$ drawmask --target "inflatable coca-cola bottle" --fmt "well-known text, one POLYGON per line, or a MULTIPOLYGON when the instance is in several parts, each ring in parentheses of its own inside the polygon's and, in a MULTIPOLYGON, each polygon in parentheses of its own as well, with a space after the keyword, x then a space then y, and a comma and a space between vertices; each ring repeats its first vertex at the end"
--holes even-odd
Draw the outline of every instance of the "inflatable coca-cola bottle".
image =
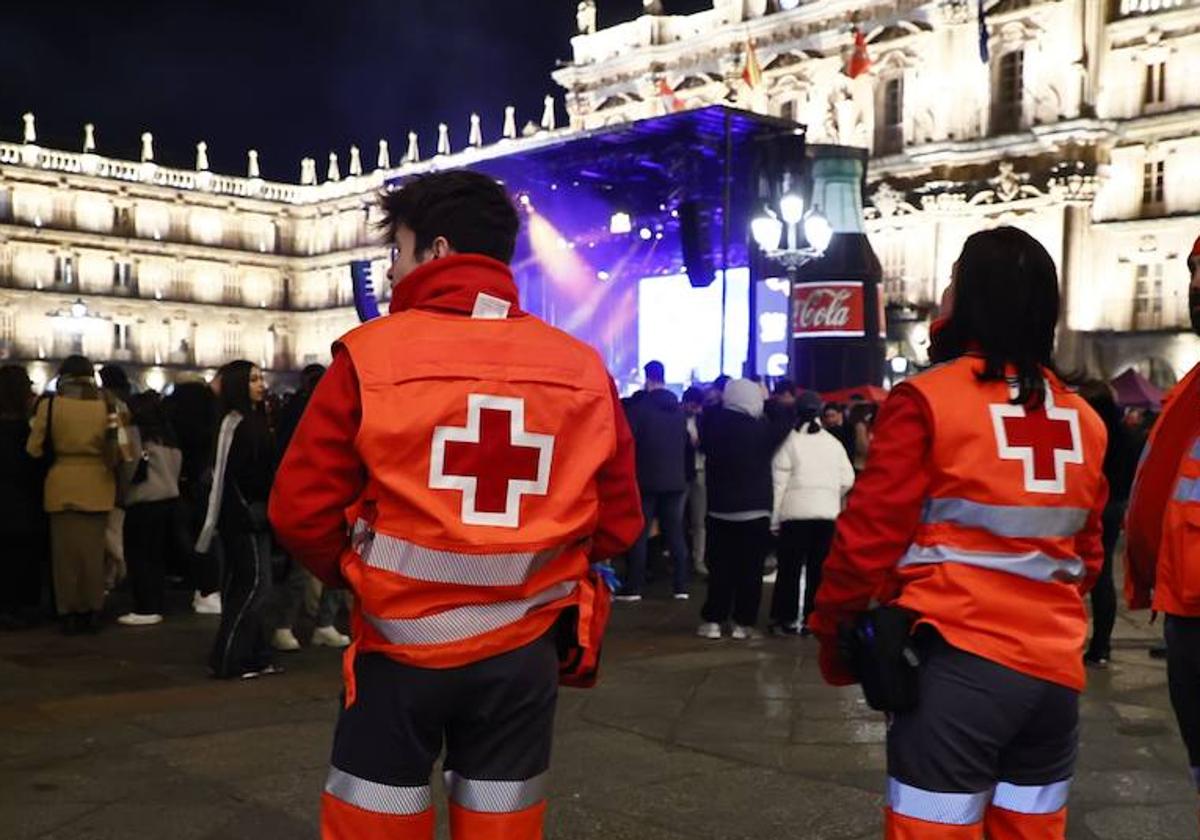
POLYGON ((808 172, 812 182, 810 207, 824 215, 835 231, 824 255, 796 269, 792 306, 793 324, 792 377, 800 386, 822 392, 883 382, 885 325, 881 294, 881 266, 863 229, 863 203, 867 158, 865 149, 820 144, 807 146, 808 172))

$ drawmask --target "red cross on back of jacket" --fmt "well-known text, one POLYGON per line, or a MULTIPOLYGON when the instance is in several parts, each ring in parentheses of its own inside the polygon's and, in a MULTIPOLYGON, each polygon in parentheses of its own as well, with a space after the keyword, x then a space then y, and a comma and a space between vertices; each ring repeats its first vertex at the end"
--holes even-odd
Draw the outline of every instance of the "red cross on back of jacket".
POLYGON ((1086 581, 1095 577, 1101 557, 1084 557, 1076 542, 1106 489, 1102 471, 1107 436, 1101 420, 1079 396, 1069 391, 1048 371, 1045 404, 1034 410, 1012 404, 1009 383, 977 379, 984 362, 969 355, 905 381, 904 387, 916 388, 928 404, 933 424, 931 451, 932 482, 919 525, 908 550, 899 562, 900 604, 917 612, 953 645, 1033 676, 1078 688, 1083 686, 1082 646, 1087 632, 1081 594, 1086 581))
POLYGON ((349 515, 354 524, 353 550, 343 558, 342 573, 355 591, 355 646, 358 651, 381 651, 400 661, 424 667, 454 667, 519 647, 544 634, 565 607, 589 602, 588 541, 599 517, 595 475, 617 448, 610 379, 598 354, 586 345, 532 317, 479 318, 411 308, 365 324, 342 339, 358 375, 363 417, 356 444, 368 472, 367 488, 349 515))

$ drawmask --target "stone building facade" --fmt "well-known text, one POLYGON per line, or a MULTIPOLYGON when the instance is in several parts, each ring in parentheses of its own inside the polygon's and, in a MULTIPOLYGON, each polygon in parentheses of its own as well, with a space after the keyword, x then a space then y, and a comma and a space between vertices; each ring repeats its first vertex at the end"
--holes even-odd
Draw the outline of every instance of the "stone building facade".
POLYGON ((870 148, 868 232, 884 267, 893 341, 891 352, 922 361, 927 315, 950 278, 952 263, 971 231, 1010 223, 1029 230, 1049 249, 1060 269, 1066 303, 1060 353, 1065 366, 1111 376, 1132 365, 1161 384, 1171 383, 1200 358, 1200 343, 1187 329, 1187 276, 1183 258, 1200 232, 1200 8, 1198 0, 988 0, 983 4, 987 54, 984 60, 976 0, 714 0, 712 9, 685 16, 651 14, 597 32, 583 8, 572 63, 556 71, 573 128, 591 128, 724 101, 806 124, 810 141, 848 144, 870 148), (871 70, 852 79, 846 74, 856 28, 864 34, 871 70))
POLYGON ((970 232, 1002 223, 1023 226, 1043 242, 1060 266, 1065 303, 1061 349, 1064 365, 1112 377, 1131 365, 1163 385, 1175 380, 1200 357, 1200 341, 1187 330, 1185 254, 1200 230, 1200 0, 986 0, 987 61, 982 59, 976 0, 714 0, 711 10, 670 17, 654 2, 636 19, 597 31, 594 0, 582 0, 571 62, 552 74, 564 91, 569 124, 558 128, 550 98, 540 126, 528 123, 519 134, 513 109, 506 110, 502 138, 486 146, 474 115, 465 148, 455 152, 443 125, 433 158, 423 161, 413 134, 402 163, 393 167, 382 140, 374 169, 367 170, 353 148, 344 178, 333 154, 319 184, 315 160, 303 160, 299 185, 264 181, 251 151, 245 178, 210 173, 203 143, 192 171, 159 166, 147 134, 139 162, 99 155, 90 125, 79 153, 40 148, 33 116, 26 114, 22 142, 0 142, 0 361, 25 363, 38 383, 50 379, 60 359, 73 352, 124 363, 141 383, 157 387, 185 372, 208 371, 233 358, 250 358, 275 375, 327 358, 330 342, 355 324, 348 266, 355 259, 375 259, 375 277, 382 281, 384 251, 371 229, 373 199, 387 179, 436 168, 466 165, 589 129, 722 102, 803 122, 811 141, 850 144, 872 149, 867 228, 884 267, 893 353, 923 362, 928 314, 949 279, 954 259, 970 232), (845 72, 856 27, 864 34, 871 69, 851 80, 845 72))

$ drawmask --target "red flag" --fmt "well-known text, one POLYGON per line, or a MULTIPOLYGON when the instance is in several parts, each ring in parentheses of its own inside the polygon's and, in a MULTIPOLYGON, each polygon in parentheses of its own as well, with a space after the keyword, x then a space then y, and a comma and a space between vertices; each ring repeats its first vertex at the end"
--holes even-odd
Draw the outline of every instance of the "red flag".
POLYGON ((678 97, 673 90, 663 78, 658 81, 658 91, 664 103, 670 112, 677 112, 683 110, 686 106, 678 97))
POLYGON ((757 57, 754 41, 748 39, 745 64, 742 71, 742 80, 752 89, 758 86, 762 81, 762 69, 757 57))
POLYGON ((846 75, 853 80, 870 69, 871 64, 864 33, 856 27, 854 31, 854 48, 845 70, 846 75))

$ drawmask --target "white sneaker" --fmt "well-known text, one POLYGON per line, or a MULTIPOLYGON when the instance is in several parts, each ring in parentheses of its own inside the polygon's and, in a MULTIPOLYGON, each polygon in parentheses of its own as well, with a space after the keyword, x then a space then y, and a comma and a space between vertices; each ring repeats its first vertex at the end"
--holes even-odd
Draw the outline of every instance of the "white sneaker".
POLYGON ((336 627, 330 625, 326 626, 316 627, 312 635, 311 642, 312 646, 326 646, 336 648, 343 648, 348 646, 351 642, 351 638, 339 632, 336 627))
POLYGON ((301 645, 290 628, 279 628, 274 631, 271 644, 276 650, 283 651, 295 651, 300 649, 301 645))
POLYGON ((162 614, 149 614, 127 613, 117 618, 117 623, 128 626, 139 626, 160 624, 163 620, 162 614))
POLYGON ((642 601, 642 596, 639 594, 618 594, 614 596, 614 601, 630 603, 642 601))
POLYGON ((193 611, 198 614, 220 615, 222 611, 221 598, 220 593, 215 591, 206 596, 202 596, 197 590, 194 594, 192 605, 193 611))
POLYGON ((673 595, 673 599, 683 601, 689 600, 690 596, 688 592, 675 592, 673 595))
POLYGON ((736 640, 743 640, 756 639, 762 636, 755 628, 751 627, 734 624, 731 633, 731 637, 736 640))
POLYGON ((705 622, 699 626, 696 633, 699 637, 712 640, 718 640, 722 638, 722 632, 720 624, 713 622, 705 622))

